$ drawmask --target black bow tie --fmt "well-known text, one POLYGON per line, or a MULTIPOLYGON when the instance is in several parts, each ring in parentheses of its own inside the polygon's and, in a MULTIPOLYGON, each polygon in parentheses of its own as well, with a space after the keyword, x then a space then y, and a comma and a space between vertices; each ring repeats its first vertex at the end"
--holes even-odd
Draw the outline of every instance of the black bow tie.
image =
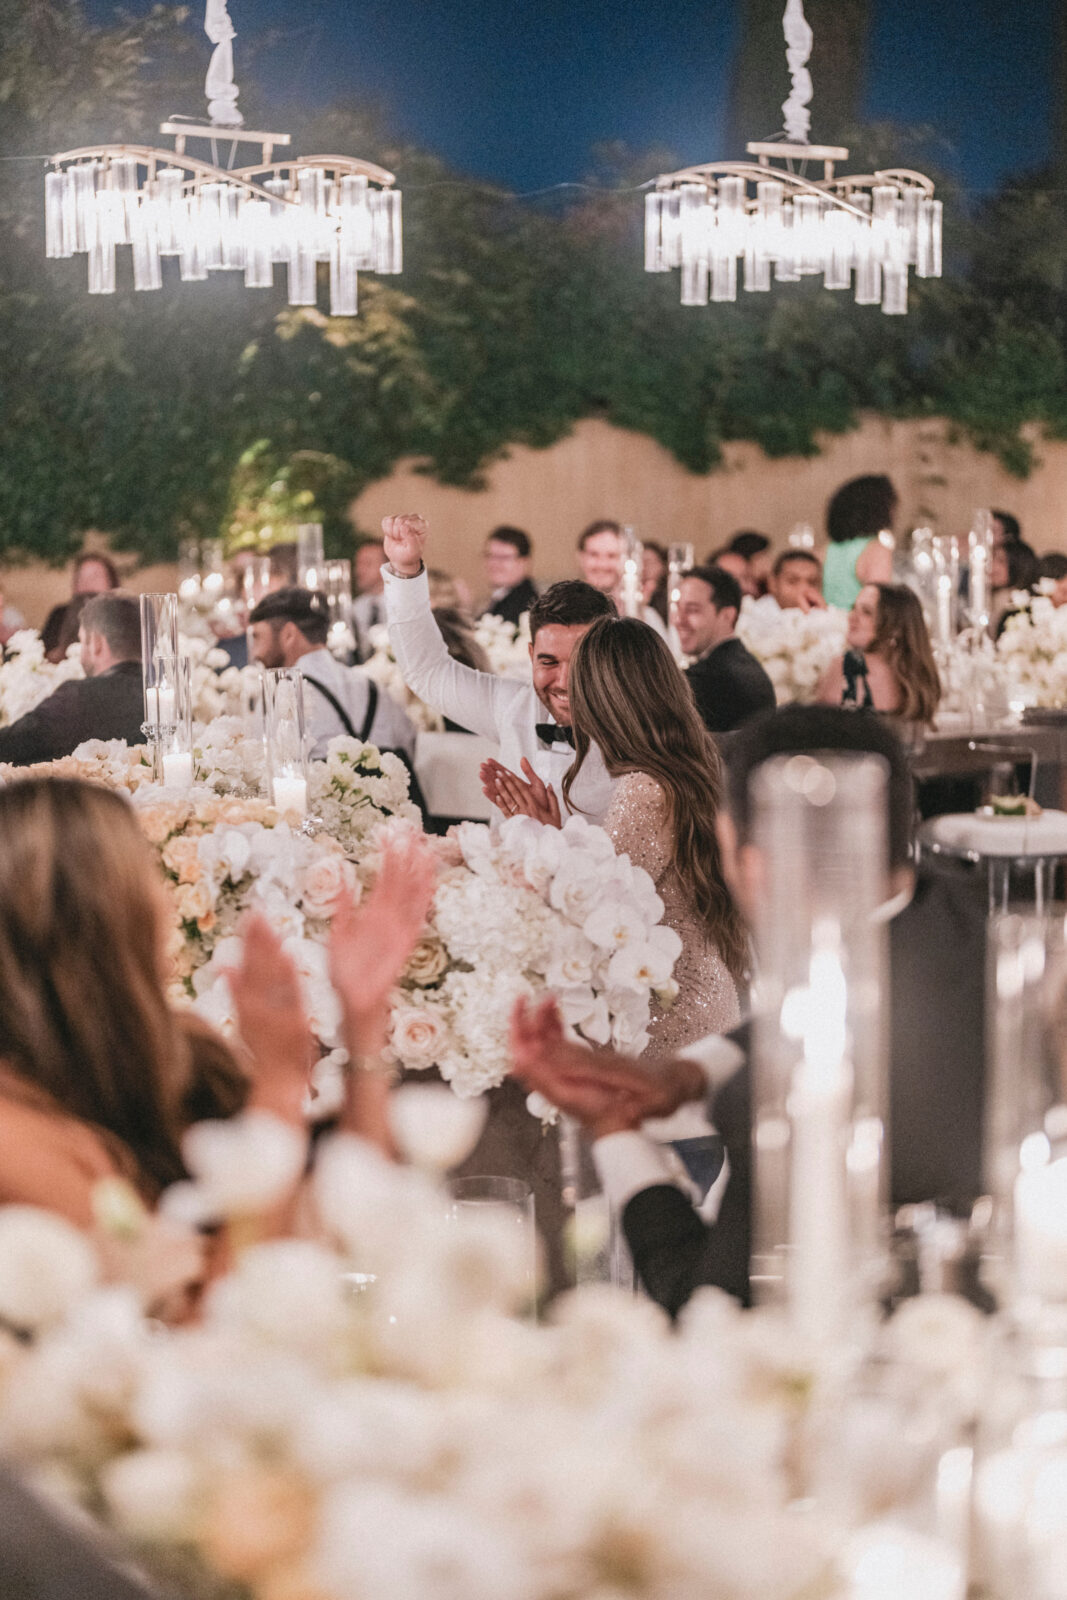
POLYGON ((574 744, 573 732, 571 728, 552 723, 535 724, 535 732, 540 742, 550 745, 556 742, 564 742, 573 748, 574 744))

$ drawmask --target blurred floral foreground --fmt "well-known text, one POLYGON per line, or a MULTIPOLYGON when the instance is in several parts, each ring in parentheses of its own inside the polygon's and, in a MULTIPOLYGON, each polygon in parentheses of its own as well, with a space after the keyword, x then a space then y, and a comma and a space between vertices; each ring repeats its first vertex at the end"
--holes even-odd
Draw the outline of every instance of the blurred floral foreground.
MULTIPOLYGON (((320 1239, 249 1243, 211 1290, 199 1324, 171 1330, 146 1321, 134 1288, 101 1285, 87 1238, 56 1217, 24 1207, 0 1210, 0 1447, 43 1493, 87 1512, 151 1573, 199 1600, 762 1600, 958 1594, 959 1563, 946 1545, 884 1518, 924 1483, 937 1422, 964 1416, 973 1401, 982 1320, 961 1302, 915 1302, 891 1324, 894 1360, 908 1365, 910 1430, 901 1437, 899 1410, 841 1404, 856 1389, 850 1362, 802 1347, 773 1312, 743 1313, 717 1291, 701 1291, 674 1332, 659 1309, 617 1289, 588 1287, 558 1301, 547 1326, 529 1319, 527 1264, 498 1216, 460 1214, 428 1180, 396 1166, 346 1134, 321 1143, 310 1186, 320 1239), (865 1588, 858 1579, 885 1559, 903 1579, 938 1578, 939 1587, 865 1588)), ((206 1208, 244 1223, 299 1171, 306 1154, 301 1137, 260 1114, 192 1129, 185 1152, 206 1208)), ((101 1224, 129 1251, 137 1249, 138 1204, 111 1179, 97 1206, 101 1224)))

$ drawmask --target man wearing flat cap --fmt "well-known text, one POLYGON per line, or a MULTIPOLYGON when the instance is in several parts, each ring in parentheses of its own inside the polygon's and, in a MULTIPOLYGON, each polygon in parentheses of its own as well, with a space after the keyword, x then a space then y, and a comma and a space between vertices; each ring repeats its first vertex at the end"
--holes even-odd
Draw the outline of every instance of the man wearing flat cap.
POLYGON ((363 668, 343 666, 326 648, 329 625, 328 603, 323 594, 298 587, 285 587, 267 595, 250 614, 252 659, 269 668, 299 668, 305 680, 305 715, 313 759, 324 759, 329 741, 344 734, 411 758, 414 752, 416 730, 404 711, 386 694, 381 692, 363 668))

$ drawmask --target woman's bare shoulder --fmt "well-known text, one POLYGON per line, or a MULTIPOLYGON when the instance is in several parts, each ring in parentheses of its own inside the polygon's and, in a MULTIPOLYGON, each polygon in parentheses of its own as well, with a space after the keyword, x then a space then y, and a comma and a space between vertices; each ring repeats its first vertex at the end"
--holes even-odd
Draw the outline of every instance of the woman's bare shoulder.
POLYGON ((0 1081, 0 1204, 29 1204, 56 1211, 83 1228, 92 1221, 92 1191, 97 1181, 116 1174, 117 1168, 101 1136, 90 1126, 24 1099, 0 1081))

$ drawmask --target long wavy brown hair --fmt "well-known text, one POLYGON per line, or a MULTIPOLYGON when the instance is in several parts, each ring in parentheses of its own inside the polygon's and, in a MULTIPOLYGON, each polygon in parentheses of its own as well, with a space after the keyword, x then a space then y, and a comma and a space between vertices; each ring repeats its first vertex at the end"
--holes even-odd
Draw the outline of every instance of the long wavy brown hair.
POLYGON ((875 636, 866 653, 877 653, 890 665, 899 686, 900 704, 893 715, 924 725, 932 724, 941 696, 941 684, 920 602, 912 589, 904 585, 877 584, 878 600, 875 636))
POLYGON ((168 1006, 162 982, 162 896, 150 850, 128 804, 116 794, 77 780, 33 778, 15 781, 0 790, 0 1063, 6 1071, 5 1092, 24 1092, 28 1101, 93 1126, 119 1166, 148 1199, 185 1174, 180 1151, 181 1134, 199 1116, 233 1114, 244 1100, 248 1085, 225 1045, 207 1030, 186 1023, 168 1006))
POLYGON ((665 642, 649 625, 635 619, 604 618, 597 620, 579 642, 572 656, 568 685, 576 758, 562 785, 566 800, 593 743, 599 747, 611 777, 639 771, 655 779, 664 791, 672 840, 672 865, 734 978, 741 978, 749 963, 748 933, 725 885, 714 823, 722 801, 723 777, 719 753, 697 710, 688 681, 679 670, 665 642))

